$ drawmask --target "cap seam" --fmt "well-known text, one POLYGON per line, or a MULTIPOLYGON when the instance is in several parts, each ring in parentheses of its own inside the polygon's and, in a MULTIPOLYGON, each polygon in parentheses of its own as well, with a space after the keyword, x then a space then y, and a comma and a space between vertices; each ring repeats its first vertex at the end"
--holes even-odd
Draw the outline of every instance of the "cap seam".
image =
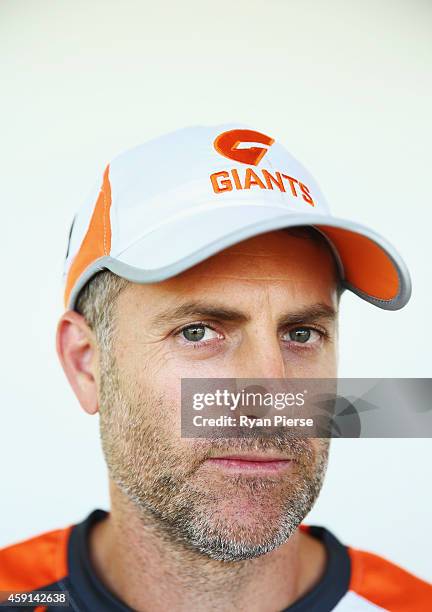
MULTIPOLYGON (((103 243, 104 251, 104 255, 107 255, 106 240, 106 211, 107 207, 106 196, 105 184, 103 184, 102 189, 104 205, 104 212, 103 216, 104 222, 104 234, 103 243)), ((106 170, 107 176, 106 175, 107 180, 109 180, 108 171, 109 165, 106 170)))
MULTIPOLYGON (((395 303, 399 300, 401 293, 400 289, 397 294, 394 298, 387 299, 379 298, 367 293, 362 290, 357 288, 349 282, 345 281, 345 284, 349 290, 354 291, 359 295, 361 294, 362 296, 374 301, 388 304, 391 303, 395 303)), ((398 280, 400 281, 399 275, 398 273, 398 280)), ((400 288, 400 282, 399 283, 400 288)))

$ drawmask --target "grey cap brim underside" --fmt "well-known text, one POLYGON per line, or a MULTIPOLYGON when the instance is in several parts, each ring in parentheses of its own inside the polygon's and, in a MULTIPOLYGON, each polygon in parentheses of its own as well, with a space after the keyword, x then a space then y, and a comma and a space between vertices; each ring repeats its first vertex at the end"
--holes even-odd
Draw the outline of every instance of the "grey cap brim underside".
MULTIPOLYGON (((372 304, 385 310, 398 310, 407 304, 411 296, 412 287, 410 275, 406 264, 391 244, 371 229, 354 222, 329 216, 308 214, 298 215, 287 214, 278 217, 260 221, 230 233, 215 241, 164 267, 149 270, 129 265, 110 256, 104 256, 96 260, 82 273, 70 294, 68 309, 74 309, 79 292, 95 274, 105 269, 132 282, 140 284, 160 282, 176 275, 188 269, 220 251, 248 238, 274 230, 305 225, 312 226, 319 231, 319 225, 330 226, 354 232, 371 239, 383 249, 394 265, 398 275, 399 285, 398 294, 389 301, 371 296, 346 281, 343 267, 343 263, 335 246, 329 238, 322 232, 333 252, 338 266, 343 289, 347 289, 372 304)), ((375 272, 370 269, 370 275, 375 272)), ((145 244, 145 236, 142 239, 145 244)))

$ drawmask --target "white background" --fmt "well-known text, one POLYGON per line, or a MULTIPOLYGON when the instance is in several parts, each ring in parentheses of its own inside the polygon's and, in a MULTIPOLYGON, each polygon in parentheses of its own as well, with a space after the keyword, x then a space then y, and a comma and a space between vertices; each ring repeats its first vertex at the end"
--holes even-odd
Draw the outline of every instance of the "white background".
MULTIPOLYGON (((70 221, 103 167, 116 153, 164 132, 187 125, 241 121, 277 138, 315 174, 336 216, 352 218, 387 236, 405 258, 413 277, 413 298, 404 310, 386 313, 350 294, 342 297, 340 377, 430 377, 432 336, 429 316, 432 308, 430 257, 432 215, 430 192, 432 126, 431 122, 432 4, 426 0, 226 1, 145 2, 93 0, 20 2, 3 0, 0 5, 1 135, 0 228, 2 349, 0 353, 1 397, 1 501, 0 546, 81 520, 95 507, 108 508, 107 477, 98 439, 98 418, 84 415, 68 385, 54 353, 55 326, 62 311, 61 273, 70 221)), ((321 496, 306 522, 325 525, 346 543, 382 554, 425 579, 432 580, 431 467, 432 440, 334 440, 327 480, 321 496)))

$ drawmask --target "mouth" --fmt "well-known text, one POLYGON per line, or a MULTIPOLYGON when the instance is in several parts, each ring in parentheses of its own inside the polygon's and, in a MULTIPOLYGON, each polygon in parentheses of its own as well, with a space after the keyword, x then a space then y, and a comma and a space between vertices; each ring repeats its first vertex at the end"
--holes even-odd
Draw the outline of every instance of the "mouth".
POLYGON ((272 473, 285 471, 291 467, 294 462, 292 459, 279 455, 272 455, 268 453, 266 454, 235 454, 211 457, 205 460, 205 464, 216 469, 234 472, 253 472, 262 474, 266 473, 272 473))

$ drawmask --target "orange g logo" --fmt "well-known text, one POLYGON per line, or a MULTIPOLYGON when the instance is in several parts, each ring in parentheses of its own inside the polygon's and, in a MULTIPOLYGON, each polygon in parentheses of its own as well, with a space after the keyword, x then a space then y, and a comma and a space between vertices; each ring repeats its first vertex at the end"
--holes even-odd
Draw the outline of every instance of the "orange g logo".
POLYGON ((239 148, 239 145, 246 143, 259 143, 269 147, 274 143, 274 139, 259 132, 246 129, 234 129, 221 134, 214 140, 214 146, 217 152, 226 157, 232 160, 247 164, 257 165, 269 149, 261 147, 253 146, 245 148, 239 148))

